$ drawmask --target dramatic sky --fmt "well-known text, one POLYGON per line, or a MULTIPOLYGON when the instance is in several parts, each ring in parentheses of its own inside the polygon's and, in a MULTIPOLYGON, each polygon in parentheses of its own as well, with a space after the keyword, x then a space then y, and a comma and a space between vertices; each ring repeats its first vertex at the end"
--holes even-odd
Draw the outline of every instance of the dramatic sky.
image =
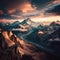
POLYGON ((38 18, 42 18, 51 17, 49 18, 59 16, 60 18, 60 0, 0 0, 0 20, 4 19, 7 20, 5 19, 12 20, 10 19, 14 20, 19 19, 24 19, 28 17, 33 18, 33 19, 38 20, 38 18), (35 19, 35 18, 36 18, 37 19, 35 19))

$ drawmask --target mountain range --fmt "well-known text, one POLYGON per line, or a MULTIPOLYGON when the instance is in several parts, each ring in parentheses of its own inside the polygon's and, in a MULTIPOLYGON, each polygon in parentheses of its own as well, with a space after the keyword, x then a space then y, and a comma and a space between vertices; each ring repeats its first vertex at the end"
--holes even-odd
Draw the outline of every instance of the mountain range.
POLYGON ((34 60, 40 60, 40 57, 37 56, 40 56, 40 52, 41 54, 40 50, 41 50, 45 51, 43 50, 48 51, 48 54, 50 50, 51 52, 50 48, 54 49, 55 51, 56 49, 57 48, 58 50, 56 51, 60 50, 59 47, 60 45, 56 43, 60 41, 60 24, 58 24, 54 22, 53 22, 48 26, 44 26, 40 24, 38 25, 40 26, 35 27, 37 26, 32 26, 32 24, 36 24, 35 25, 37 24, 29 19, 25 19, 27 20, 23 20, 22 22, 16 21, 12 23, 9 23, 5 24, 0 22, 0 54, 1 58, 0 59, 2 60, 6 59, 7 60, 12 60, 10 59, 15 60, 15 59, 19 60, 22 59, 20 60, 24 59, 22 58, 25 57, 25 59, 30 58, 27 60, 31 59, 29 60, 33 59, 32 60, 36 59, 34 60), (59 46, 57 47, 56 48, 54 46, 56 45, 50 46, 49 45, 50 43, 51 45, 53 41, 55 45, 55 43, 59 46), (24 31, 19 30, 20 29, 27 29, 29 30, 22 32, 24 31), (13 30, 13 29, 17 29, 17 30, 13 30), (48 48, 49 46, 49 50, 48 48))

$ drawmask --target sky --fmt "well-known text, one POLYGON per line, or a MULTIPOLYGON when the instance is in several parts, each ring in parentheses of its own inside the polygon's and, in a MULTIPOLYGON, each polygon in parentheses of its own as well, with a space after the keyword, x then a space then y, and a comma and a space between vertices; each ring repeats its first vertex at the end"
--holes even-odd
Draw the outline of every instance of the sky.
POLYGON ((25 19, 28 18, 28 17, 37 22, 37 21, 41 21, 41 19, 45 21, 47 20, 47 21, 50 21, 51 18, 51 21, 55 19, 55 20, 60 20, 59 16, 60 17, 60 0, 0 0, 0 20, 22 20, 22 19, 25 19), (53 18, 52 17, 53 17, 53 18), (55 17, 55 18, 54 17, 55 17), (58 17, 58 18, 57 17, 58 17), (54 19, 53 19, 54 18, 54 19), (59 18, 59 19, 58 19, 59 18))

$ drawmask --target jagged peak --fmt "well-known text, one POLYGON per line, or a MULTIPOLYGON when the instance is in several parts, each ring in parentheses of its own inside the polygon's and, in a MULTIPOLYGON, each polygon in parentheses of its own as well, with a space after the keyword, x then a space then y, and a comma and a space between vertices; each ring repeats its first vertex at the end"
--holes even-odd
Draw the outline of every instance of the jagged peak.
POLYGON ((28 21, 31 21, 31 19, 29 18, 25 19, 28 21))

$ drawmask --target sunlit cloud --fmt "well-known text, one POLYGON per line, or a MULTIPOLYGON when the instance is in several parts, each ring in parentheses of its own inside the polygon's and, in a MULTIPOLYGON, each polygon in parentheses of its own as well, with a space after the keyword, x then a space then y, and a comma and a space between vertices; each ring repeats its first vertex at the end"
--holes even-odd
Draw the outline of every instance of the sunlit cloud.
POLYGON ((24 3, 19 6, 20 11, 24 13, 29 12, 35 11, 35 7, 34 9, 29 2, 26 2, 24 3))
MULTIPOLYGON (((59 21, 60 21, 60 16, 48 16, 50 17, 45 17, 39 18, 41 17, 35 17, 37 18, 31 17, 31 19, 32 21, 38 23, 39 22, 45 24, 51 24, 49 23, 56 21, 54 22, 59 21)), ((0 22, 5 23, 10 22, 8 23, 12 23, 16 21, 22 22, 24 19, 13 20, 9 20, 4 19, 0 20, 0 22)))
POLYGON ((60 16, 49 16, 49 17, 37 18, 39 17, 35 18, 32 18, 33 21, 38 22, 51 22, 59 20, 60 22, 60 16))
MULTIPOLYGON (((8 5, 7 8, 9 15, 13 16, 18 18, 18 21, 20 19, 24 19, 29 17, 32 18, 33 18, 36 20, 39 20, 34 18, 38 18, 43 18, 51 16, 55 16, 57 14, 55 13, 49 13, 49 14, 45 11, 48 10, 49 10, 55 6, 59 4, 60 4, 60 0, 51 0, 51 3, 49 0, 48 4, 47 4, 44 6, 42 7, 44 8, 38 7, 42 9, 37 9, 37 6, 35 5, 33 6, 29 0, 19 0, 22 2, 20 3, 19 4, 17 7, 14 7, 12 8, 10 5, 8 9, 8 5), (12 14, 15 12, 18 14, 16 15, 12 14), (19 10, 19 12, 18 13, 15 11, 19 10), (17 17, 17 15, 18 15, 18 16, 17 17)), ((2 15, 2 13, 4 12, 0 11, 2 15)), ((9 4, 11 5, 13 3, 9 4)), ((48 0, 46 0, 46 1, 47 1, 48 0)), ((12 19, 11 18, 11 20, 12 20, 12 19)))

